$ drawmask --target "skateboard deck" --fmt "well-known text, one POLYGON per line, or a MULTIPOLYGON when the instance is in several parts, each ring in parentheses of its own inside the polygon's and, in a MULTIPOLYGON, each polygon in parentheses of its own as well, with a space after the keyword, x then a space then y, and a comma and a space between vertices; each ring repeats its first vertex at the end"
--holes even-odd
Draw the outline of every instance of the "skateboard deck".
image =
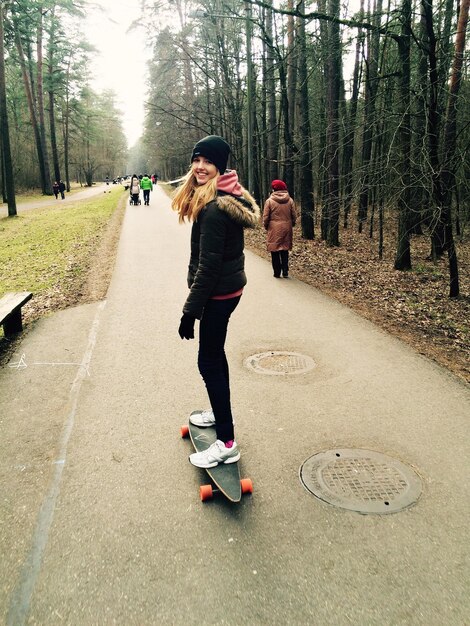
MULTIPOLYGON (((212 468, 204 468, 214 484, 215 488, 211 485, 201 485, 200 490, 201 501, 205 501, 213 497, 214 492, 220 492, 232 502, 240 502, 242 493, 252 493, 252 483, 250 479, 240 479, 239 462, 228 464, 220 464, 212 468)), ((181 427, 181 433, 182 437, 190 437, 194 448, 198 452, 205 451, 216 439, 216 431, 214 427, 200 428, 190 423, 181 427)))

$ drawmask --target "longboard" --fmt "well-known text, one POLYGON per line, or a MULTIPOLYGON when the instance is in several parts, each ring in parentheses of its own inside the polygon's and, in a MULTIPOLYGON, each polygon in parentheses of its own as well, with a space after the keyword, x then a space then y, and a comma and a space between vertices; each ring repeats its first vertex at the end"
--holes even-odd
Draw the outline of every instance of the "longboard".
MULTIPOLYGON (((232 502, 240 502, 243 493, 252 493, 253 489, 252 481, 248 478, 240 479, 239 462, 227 464, 222 463, 212 468, 204 468, 214 484, 200 485, 200 497, 202 501, 210 500, 216 492, 220 492, 232 502)), ((190 437, 194 448, 197 452, 205 451, 216 439, 216 431, 214 427, 201 428, 189 423, 189 425, 183 425, 180 431, 183 438, 190 437)))

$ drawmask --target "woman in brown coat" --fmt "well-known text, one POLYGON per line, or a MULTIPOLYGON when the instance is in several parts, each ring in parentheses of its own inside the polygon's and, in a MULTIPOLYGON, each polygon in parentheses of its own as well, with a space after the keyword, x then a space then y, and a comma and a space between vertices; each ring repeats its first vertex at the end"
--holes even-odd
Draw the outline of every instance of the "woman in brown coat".
POLYGON ((294 203, 288 192, 286 184, 281 180, 273 180, 271 185, 272 189, 271 196, 265 201, 263 216, 263 223, 264 227, 267 231, 267 249, 271 254, 274 277, 279 279, 282 270, 283 277, 288 277, 288 268, 289 252, 292 248, 293 232, 293 226, 295 225, 297 216, 294 203))

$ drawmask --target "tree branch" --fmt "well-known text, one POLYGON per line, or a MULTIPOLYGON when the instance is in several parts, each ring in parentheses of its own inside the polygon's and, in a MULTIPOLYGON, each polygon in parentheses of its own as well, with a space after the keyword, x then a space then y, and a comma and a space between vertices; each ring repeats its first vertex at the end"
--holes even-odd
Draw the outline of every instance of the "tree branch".
POLYGON ((391 31, 384 27, 378 27, 368 22, 337 18, 333 16, 323 13, 314 11, 314 12, 303 13, 297 9, 293 10, 278 9, 265 2, 262 0, 244 0, 248 3, 255 6, 271 9, 275 13, 297 17, 308 21, 316 19, 339 24, 344 26, 378 32, 383 35, 391 38, 398 42, 403 37, 399 34, 391 31))

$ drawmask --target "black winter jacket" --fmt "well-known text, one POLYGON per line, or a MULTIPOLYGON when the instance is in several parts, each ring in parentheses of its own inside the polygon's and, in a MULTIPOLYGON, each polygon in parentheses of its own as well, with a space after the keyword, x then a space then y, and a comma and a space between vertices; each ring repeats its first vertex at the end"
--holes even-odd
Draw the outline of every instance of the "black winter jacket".
POLYGON ((191 234, 191 253, 188 271, 188 285, 191 290, 183 308, 183 312, 201 320, 204 307, 211 297, 233 293, 244 287, 247 281, 244 269, 244 237, 243 228, 248 227, 253 228, 259 225, 260 210, 252 196, 244 189, 242 197, 234 196, 219 191, 217 197, 203 208, 197 219, 193 224, 191 234))

